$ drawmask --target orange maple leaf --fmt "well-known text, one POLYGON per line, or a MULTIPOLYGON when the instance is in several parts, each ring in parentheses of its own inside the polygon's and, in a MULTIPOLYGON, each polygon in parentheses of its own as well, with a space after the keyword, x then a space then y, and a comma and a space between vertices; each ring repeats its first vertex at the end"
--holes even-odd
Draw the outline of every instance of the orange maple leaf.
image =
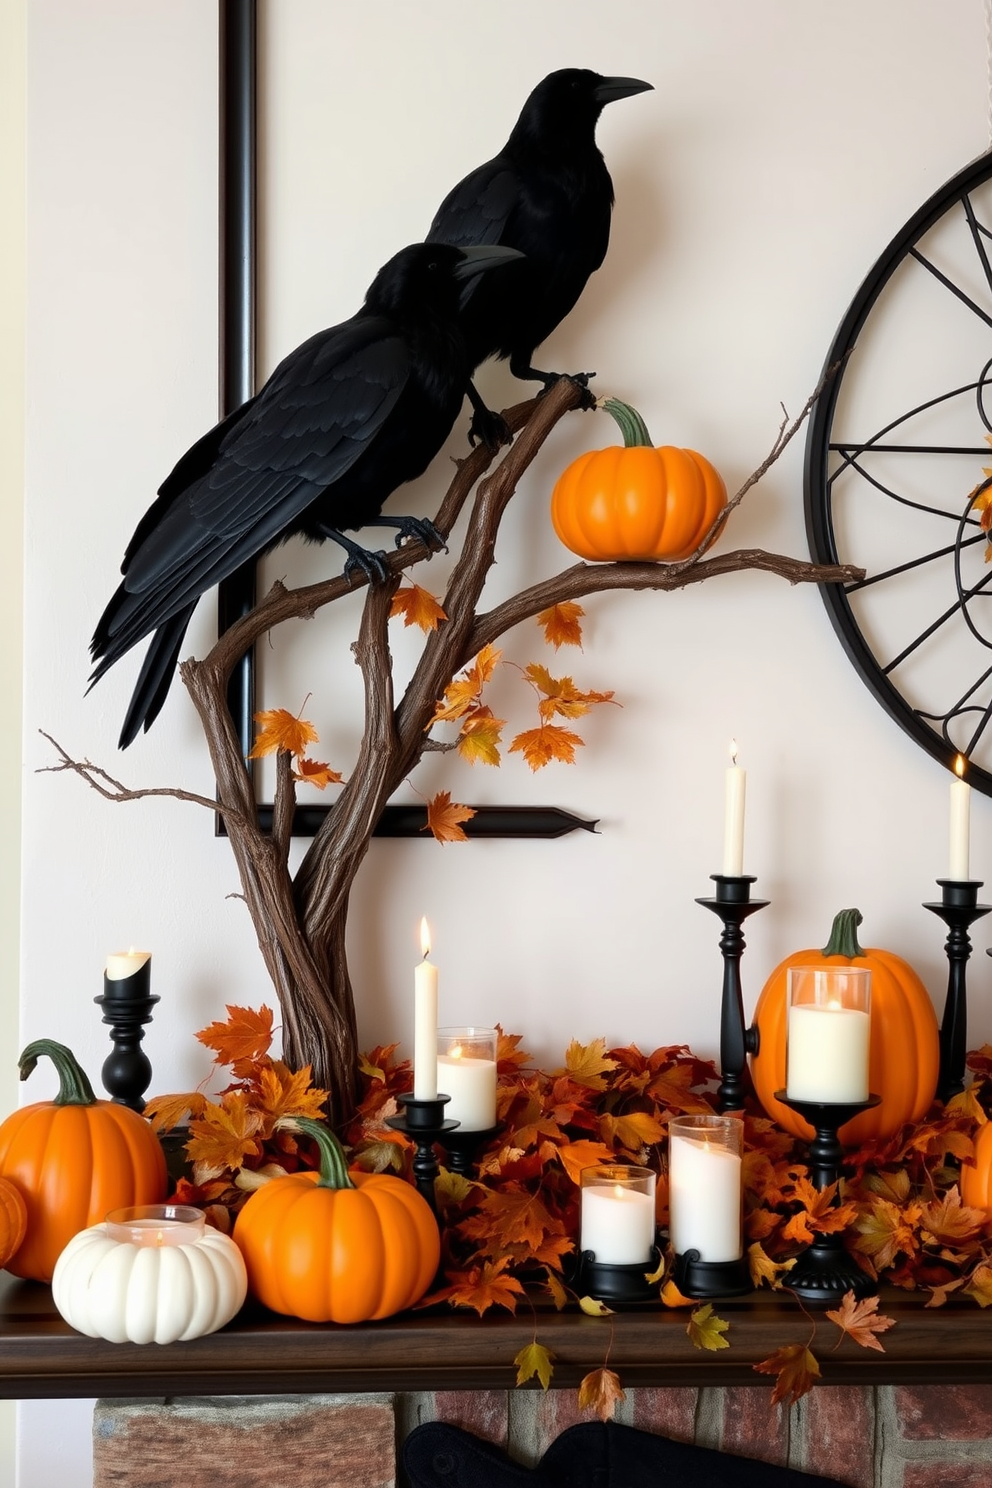
POLYGON ((273 1014, 271 1009, 264 1004, 257 1010, 226 1004, 227 1022, 216 1021, 196 1034, 198 1041, 215 1051, 215 1062, 222 1065, 236 1066, 236 1073, 253 1073, 255 1063, 266 1055, 272 1040, 273 1014), (248 1064, 248 1070, 237 1069, 243 1062, 248 1064))
POLYGON ((206 1098, 201 1092, 189 1092, 184 1094, 168 1095, 155 1098, 146 1102, 144 1114, 150 1121, 153 1128, 156 1132, 168 1131, 182 1124, 187 1116, 195 1117, 201 1115, 208 1103, 206 1098))
POLYGON ((323 1118, 328 1092, 312 1085, 312 1068, 308 1065, 296 1073, 292 1071, 281 1061, 273 1060, 268 1067, 261 1070, 258 1082, 258 1103, 261 1110, 273 1124, 281 1117, 302 1115, 316 1119, 323 1118))
POLYGON ((519 1048, 523 1035, 507 1035, 498 1023, 497 1026, 498 1041, 497 1046, 497 1071, 500 1076, 515 1074, 520 1068, 530 1063, 531 1055, 519 1048))
POLYGON ((561 1146, 556 1152, 572 1183, 580 1184, 582 1169, 613 1161, 614 1155, 612 1148, 592 1140, 581 1139, 561 1146))
POLYGON ((868 1257, 877 1271, 889 1268, 899 1253, 915 1254, 919 1248, 914 1226, 919 1211, 912 1206, 906 1211, 881 1198, 872 1197, 868 1213, 862 1211, 854 1222, 855 1231, 854 1248, 860 1253, 868 1257))
POLYGON ((626 1398, 618 1376, 614 1371, 607 1368, 600 1368, 587 1374, 580 1383, 578 1394, 578 1405, 580 1410, 592 1410, 604 1423, 613 1417, 617 1404, 622 1403, 626 1398))
POLYGON ((777 1350, 768 1358, 752 1366, 756 1372, 777 1376, 771 1403, 776 1404, 787 1400, 791 1405, 811 1390, 820 1373, 819 1364, 808 1347, 801 1344, 791 1344, 777 1350))
POLYGON ((895 1320, 878 1312, 879 1298, 873 1295, 858 1302, 852 1290, 844 1294, 840 1308, 828 1310, 825 1315, 840 1328, 842 1333, 861 1346, 884 1353, 884 1348, 876 1336, 895 1325, 895 1320))
POLYGON ((473 679, 463 677, 455 680, 446 687, 443 700, 438 701, 433 715, 426 728, 430 728, 435 722, 458 720, 477 703, 478 690, 473 679))
POLYGON ((440 791, 428 802, 427 811, 428 820, 424 830, 429 830, 440 843, 467 841, 467 836, 459 824, 470 819, 476 814, 475 809, 451 802, 450 791, 440 791))
POLYGON ((425 632, 434 631, 441 620, 446 620, 447 616, 440 604, 432 594, 413 583, 410 587, 403 587, 397 590, 392 599, 390 611, 390 619, 398 615, 403 615, 405 626, 417 625, 425 632))
POLYGON ((920 1217, 921 1225, 937 1244, 955 1247, 976 1240, 986 1218, 985 1211, 962 1205, 959 1191, 956 1184, 939 1199, 923 1206, 920 1217))
POLYGON ((583 746, 584 742, 575 732, 554 724, 542 723, 539 727, 522 732, 515 737, 510 746, 510 752, 521 752, 530 769, 535 772, 553 761, 574 764, 576 748, 583 746))
POLYGON ((501 739, 501 733, 506 721, 495 717, 488 707, 480 707, 464 718, 457 742, 457 748, 460 755, 472 764, 481 763, 493 766, 500 766, 499 746, 501 739))
POLYGON ((284 709, 278 708, 253 714, 254 721, 260 726, 248 759, 260 758, 274 753, 285 752, 295 756, 304 756, 308 744, 319 741, 317 731, 310 722, 296 717, 284 709))
POLYGON ((502 1257, 494 1261, 487 1261, 481 1266, 462 1272, 447 1272, 452 1284, 430 1298, 425 1298, 424 1303, 445 1298, 454 1305, 471 1307, 481 1315, 491 1306, 498 1305, 513 1313, 516 1308, 516 1298, 524 1292, 522 1284, 515 1277, 505 1274, 510 1258, 502 1257))
POLYGON ((716 1351, 729 1348, 729 1341, 722 1336, 729 1328, 729 1323, 717 1316, 713 1311, 712 1303, 694 1308, 689 1318, 686 1329, 687 1335, 696 1348, 711 1351, 716 1351))
POLYGON ((510 1182, 504 1188, 487 1192, 482 1200, 479 1215, 465 1222, 461 1231, 469 1238, 494 1242, 499 1246, 517 1243, 538 1247, 548 1234, 564 1234, 564 1224, 550 1214, 539 1194, 530 1192, 510 1182))
POLYGON ((655 1145, 661 1141, 665 1134, 665 1128, 657 1118, 646 1112, 638 1111, 619 1116, 605 1114, 599 1117, 599 1131, 605 1142, 618 1144, 630 1151, 637 1151, 643 1146, 655 1145))
POLYGON ((983 1262, 976 1267, 965 1290, 966 1294, 970 1296, 983 1308, 992 1304, 992 1265, 987 1262, 983 1262))
POLYGON ((191 1135, 186 1145, 187 1154, 194 1165, 194 1176, 198 1184, 219 1176, 226 1171, 240 1169, 246 1158, 261 1156, 261 1143, 257 1137, 262 1124, 262 1114, 251 1107, 247 1093, 242 1090, 226 1093, 220 1105, 209 1103, 201 1116, 190 1122, 191 1135))
POLYGON ((539 613, 536 618, 538 623, 544 630, 546 642, 558 649, 563 645, 581 645, 582 633, 580 622, 585 613, 583 607, 576 602, 566 601, 554 605, 539 613))
POLYGON ((593 705, 613 700, 614 692, 582 691, 576 687, 571 677, 554 678, 544 666, 533 663, 524 668, 524 677, 543 695, 539 704, 539 712, 545 722, 557 715, 573 719, 585 715, 593 705))
POLYGON ((757 1289, 766 1281, 772 1289, 782 1289, 783 1283, 781 1277, 796 1265, 796 1257, 783 1262, 775 1262, 767 1254, 758 1240, 748 1246, 748 1264, 753 1285, 757 1289))
POLYGON ((549 1388, 553 1371, 554 1352, 539 1343, 535 1340, 519 1351, 512 1362, 517 1366, 516 1384, 521 1385, 536 1375, 544 1391, 549 1388))
POLYGON ((606 1054, 606 1038, 598 1038, 585 1045, 573 1038, 565 1052, 565 1067, 554 1072, 556 1076, 565 1075, 574 1082, 594 1091, 603 1091, 606 1087, 605 1074, 617 1068, 617 1062, 606 1054))
POLYGON ((320 789, 324 789, 329 784, 337 784, 343 782, 343 775, 339 772, 332 769, 329 763, 304 758, 300 760, 298 770, 292 771, 294 780, 313 785, 320 789))

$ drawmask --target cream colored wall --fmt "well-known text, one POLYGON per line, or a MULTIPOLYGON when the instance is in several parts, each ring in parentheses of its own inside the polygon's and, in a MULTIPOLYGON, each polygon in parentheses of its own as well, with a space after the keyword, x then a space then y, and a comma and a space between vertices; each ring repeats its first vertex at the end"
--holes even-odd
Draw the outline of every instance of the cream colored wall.
MULTIPOLYGON (((5 539, 0 546, 0 690, 9 724, 0 731, 0 1051, 0 1110, 7 1111, 17 1104, 15 1057, 18 1035, 20 868, 22 629, 23 559, 22 551, 24 382, 24 143, 26 7, 22 0, 2 0, 0 7, 0 303, 0 511, 5 539)), ((14 1488, 14 1402, 1 1402, 0 1407, 0 1488, 14 1488)))

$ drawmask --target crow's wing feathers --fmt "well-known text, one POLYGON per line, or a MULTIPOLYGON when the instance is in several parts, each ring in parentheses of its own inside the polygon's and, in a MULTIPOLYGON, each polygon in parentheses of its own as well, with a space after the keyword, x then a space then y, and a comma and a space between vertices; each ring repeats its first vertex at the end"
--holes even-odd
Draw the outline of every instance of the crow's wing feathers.
POLYGON ((508 161, 498 157, 473 171, 451 191, 442 203, 431 225, 426 241, 448 243, 460 246, 495 244, 500 243, 507 221, 519 201, 520 183, 517 174, 508 161))

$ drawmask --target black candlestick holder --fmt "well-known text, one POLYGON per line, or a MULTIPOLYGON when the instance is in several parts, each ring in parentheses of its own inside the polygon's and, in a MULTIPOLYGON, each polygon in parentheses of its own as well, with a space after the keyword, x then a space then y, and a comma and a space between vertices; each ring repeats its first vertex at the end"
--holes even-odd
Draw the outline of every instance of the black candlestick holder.
POLYGON ((939 916, 948 927, 945 951, 949 966, 947 991, 939 1038, 939 1070, 937 1096, 943 1103, 964 1089, 964 1081, 967 1041, 966 965, 972 951, 968 929, 973 922, 992 911, 992 906, 977 903, 977 895, 983 881, 939 879, 942 896, 940 903, 927 902, 923 907, 939 916))
POLYGON ((499 1127, 479 1131, 458 1129, 452 1130, 441 1140, 448 1154, 450 1170, 465 1176, 471 1173, 472 1167, 477 1151, 494 1136, 499 1127))
POLYGON ((745 1026, 740 970, 740 962, 746 944, 741 925, 749 915, 767 906, 770 901, 750 898, 750 885, 756 881, 754 876, 711 875, 716 885, 716 898, 697 898, 696 902, 717 914, 723 922, 723 931, 719 942, 724 964, 721 1013, 720 1044, 721 1081, 718 1090, 719 1112, 740 1111, 744 1106, 746 1057, 758 1051, 758 1029, 745 1026))
MULTIPOLYGON (((809 1248, 797 1259, 784 1284, 804 1300, 812 1304, 832 1305, 840 1302, 849 1290, 859 1299, 877 1291, 877 1285, 847 1252, 838 1233, 817 1233, 809 1248)), ((777 1091, 774 1098, 793 1109, 814 1128, 815 1136, 808 1149, 811 1182, 821 1190, 839 1181, 843 1160, 843 1148, 838 1137, 839 1130, 857 1115, 880 1104, 881 1096, 871 1095, 861 1102, 818 1102, 792 1098, 784 1091, 777 1091)), ((839 1194, 834 1202, 839 1205, 839 1194)))
POLYGON ((567 1279, 579 1296, 589 1296, 615 1309, 659 1302, 658 1282, 647 1279, 659 1271, 662 1263, 662 1249, 657 1243, 652 1248, 648 1260, 642 1263, 616 1264, 597 1261, 593 1251, 580 1251, 575 1258, 573 1269, 567 1279))
POLYGON ((403 1108, 402 1114, 386 1118, 386 1125, 403 1132, 414 1141, 416 1149, 412 1165, 416 1187, 436 1215, 435 1180, 439 1173, 439 1165, 434 1149, 435 1143, 448 1141, 448 1136, 459 1124, 456 1120, 443 1118, 444 1107, 452 1098, 446 1094, 438 1094, 434 1099, 420 1099, 411 1093, 397 1096, 397 1101, 403 1108))
POLYGON ((110 1036, 114 1049, 102 1066, 101 1077, 104 1086, 113 1101, 141 1113, 145 1108, 144 1094, 151 1082, 152 1068, 147 1055, 141 1047, 144 1025, 151 1021, 153 1008, 160 998, 150 992, 150 960, 146 960, 131 976, 117 979, 104 976, 104 993, 93 1000, 103 1011, 103 1022, 110 1025, 110 1036))
POLYGON ((722 1262, 703 1262, 696 1248, 675 1255, 671 1272, 672 1279, 683 1296, 703 1300, 743 1296, 755 1290, 747 1261, 743 1255, 738 1259, 722 1262))

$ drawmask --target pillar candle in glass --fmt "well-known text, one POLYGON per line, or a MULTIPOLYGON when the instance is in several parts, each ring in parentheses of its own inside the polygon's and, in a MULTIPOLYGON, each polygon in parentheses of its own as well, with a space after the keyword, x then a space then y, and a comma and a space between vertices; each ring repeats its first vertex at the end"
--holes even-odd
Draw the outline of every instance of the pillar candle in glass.
POLYGON ((788 970, 788 993, 789 1003, 786 1060, 786 1092, 789 1099, 828 1103, 859 1103, 869 1096, 870 1005, 871 969, 840 964, 835 966, 795 966, 788 970))
POLYGON ((462 1026, 439 1028, 437 1035, 437 1077, 439 1089, 451 1097, 445 1115, 458 1121, 463 1132, 489 1131, 496 1124, 497 1044, 497 1029, 462 1026))
POLYGON ((742 1182, 743 1122, 738 1117, 703 1114, 672 1117, 669 1123, 669 1177, 670 1241, 676 1253, 682 1255, 695 1250, 703 1263, 721 1263, 739 1260, 743 1253, 742 1224, 742 1182))
POLYGON ((597 1264, 626 1265, 648 1263, 655 1241, 655 1172, 642 1166, 613 1164, 582 1169, 581 1177, 580 1251, 591 1252, 597 1264))

